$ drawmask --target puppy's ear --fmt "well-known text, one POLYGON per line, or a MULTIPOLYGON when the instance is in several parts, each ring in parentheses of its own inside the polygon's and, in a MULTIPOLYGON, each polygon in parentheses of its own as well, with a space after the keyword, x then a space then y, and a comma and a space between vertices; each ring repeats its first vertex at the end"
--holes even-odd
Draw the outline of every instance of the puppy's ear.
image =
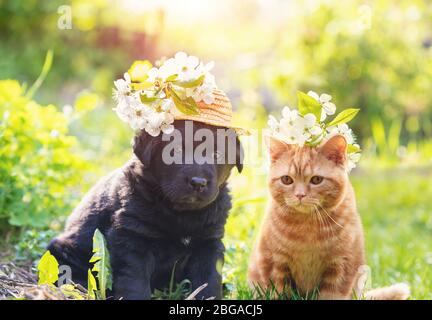
POLYGON ((238 137, 236 137, 236 166, 239 173, 241 173, 243 169, 244 151, 244 150, 240 141, 238 137))
POLYGON ((144 166, 144 168, 148 168, 150 165, 153 147, 153 143, 154 139, 148 134, 143 130, 141 132, 136 135, 135 136, 133 142, 133 149, 134 153, 142 163, 144 166))

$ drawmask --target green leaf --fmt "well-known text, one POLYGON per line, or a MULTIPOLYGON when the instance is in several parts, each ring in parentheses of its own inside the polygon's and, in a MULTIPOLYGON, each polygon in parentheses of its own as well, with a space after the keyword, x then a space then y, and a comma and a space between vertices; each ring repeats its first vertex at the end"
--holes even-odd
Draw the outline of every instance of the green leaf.
POLYGON ((195 115, 199 114, 198 106, 197 105, 195 101, 192 97, 188 97, 188 98, 182 100, 175 92, 172 88, 169 92, 169 94, 172 98, 175 105, 178 110, 184 114, 189 115, 195 115))
POLYGON ((50 251, 46 251, 39 261, 37 268, 39 272, 39 278, 38 283, 39 285, 46 284, 54 284, 58 279, 59 270, 59 266, 58 262, 55 257, 51 255, 50 251))
POLYGON ((89 298, 91 299, 95 299, 96 298, 95 293, 96 290, 97 292, 97 285, 96 280, 90 269, 88 269, 88 287, 87 289, 89 298))
POLYGON ((65 284, 60 287, 61 292, 69 299, 74 300, 81 300, 85 299, 83 297, 77 289, 71 284, 65 284))
POLYGON ((297 92, 298 102, 298 109, 300 114, 304 116, 305 115, 309 113, 312 113, 317 118, 318 122, 321 116, 321 110, 322 108, 320 103, 312 97, 304 93, 304 92, 299 91, 297 92))
POLYGON ((191 88, 199 86, 202 84, 205 78, 205 75, 202 75, 198 78, 193 80, 185 81, 173 81, 172 83, 183 88, 191 88))
POLYGON ((174 74, 172 75, 165 79, 167 80, 164 81, 168 82, 171 82, 177 79, 178 74, 174 74))
POLYGON ((112 289, 112 275, 111 270, 109 253, 106 246, 106 242, 104 237, 102 233, 96 228, 93 238, 93 255, 90 260, 90 263, 94 263, 92 271, 96 272, 99 284, 99 290, 98 292, 101 299, 106 299, 106 289, 112 289))
POLYGON ((144 93, 140 95, 140 99, 142 103, 151 103, 159 99, 156 95, 155 93, 150 94, 146 94, 144 93))
POLYGON ((182 100, 183 103, 186 107, 191 113, 192 114, 199 114, 199 108, 195 100, 191 97, 187 97, 186 99, 182 100))
POLYGON ((341 124, 346 123, 350 121, 356 116, 360 109, 348 108, 337 115, 331 122, 327 124, 327 127, 335 126, 341 124))
POLYGON ((216 270, 218 273, 219 274, 222 276, 222 271, 224 263, 223 259, 217 259, 216 264, 216 270))
POLYGON ((47 52, 43 66, 40 74, 36 80, 31 87, 30 87, 25 96, 29 99, 32 98, 35 93, 43 83, 51 68, 53 60, 53 53, 52 49, 51 49, 47 51, 47 52))
POLYGON ((313 140, 307 143, 308 146, 315 147, 320 144, 323 138, 323 133, 317 136, 315 136, 313 140))
POLYGON ((144 90, 153 87, 153 83, 144 81, 144 82, 135 83, 131 83, 130 85, 132 89, 136 91, 140 90, 144 90))
POLYGON ((350 144, 350 145, 347 146, 347 152, 350 153, 356 153, 361 151, 361 150, 358 146, 350 144))

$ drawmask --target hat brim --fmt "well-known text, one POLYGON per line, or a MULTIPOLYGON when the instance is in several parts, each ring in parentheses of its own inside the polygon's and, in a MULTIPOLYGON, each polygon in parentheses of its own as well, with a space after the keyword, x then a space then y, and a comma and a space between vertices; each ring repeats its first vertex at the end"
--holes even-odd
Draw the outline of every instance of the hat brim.
POLYGON ((200 113, 191 115, 185 114, 178 112, 175 116, 175 120, 190 120, 199 122, 207 124, 214 126, 228 128, 235 130, 238 135, 248 135, 250 134, 248 130, 238 126, 232 125, 232 106, 230 100, 227 96, 222 90, 218 89, 213 89, 214 98, 215 98, 213 103, 207 105, 203 100, 197 103, 200 113))
POLYGON ((238 126, 234 126, 229 124, 225 124, 218 121, 216 121, 209 119, 202 119, 198 117, 200 116, 177 115, 176 117, 175 115, 175 120, 189 120, 198 122, 218 127, 232 129, 239 135, 250 135, 250 131, 246 129, 238 126))

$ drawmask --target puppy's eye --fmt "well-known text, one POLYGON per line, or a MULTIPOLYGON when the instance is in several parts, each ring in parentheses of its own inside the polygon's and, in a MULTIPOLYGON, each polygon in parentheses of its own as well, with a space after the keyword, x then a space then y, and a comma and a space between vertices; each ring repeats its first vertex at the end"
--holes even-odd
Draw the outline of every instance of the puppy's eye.
POLYGON ((310 180, 311 183, 315 185, 316 185, 320 184, 323 180, 324 178, 321 176, 313 176, 310 180))
POLYGON ((293 183, 293 179, 289 176, 287 175, 285 175, 281 177, 281 182, 286 185, 289 185, 293 183))

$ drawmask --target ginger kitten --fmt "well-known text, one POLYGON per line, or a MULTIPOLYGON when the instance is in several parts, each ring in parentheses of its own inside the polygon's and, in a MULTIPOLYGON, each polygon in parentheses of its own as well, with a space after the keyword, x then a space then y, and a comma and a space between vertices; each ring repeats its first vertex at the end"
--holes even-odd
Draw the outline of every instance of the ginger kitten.
MULTIPOLYGON (((248 277, 252 286, 267 289, 274 285, 278 292, 291 287, 303 296, 318 289, 318 298, 323 299, 348 299, 361 294, 360 267, 365 264, 364 239, 361 221, 357 211, 354 192, 346 171, 346 152, 347 144, 344 136, 336 135, 316 148, 286 144, 269 136, 267 142, 270 155, 271 165, 268 179, 271 196, 267 212, 250 261, 248 277)), ((407 299, 410 290, 404 283, 389 287, 378 289, 366 293, 366 299, 407 299)))

